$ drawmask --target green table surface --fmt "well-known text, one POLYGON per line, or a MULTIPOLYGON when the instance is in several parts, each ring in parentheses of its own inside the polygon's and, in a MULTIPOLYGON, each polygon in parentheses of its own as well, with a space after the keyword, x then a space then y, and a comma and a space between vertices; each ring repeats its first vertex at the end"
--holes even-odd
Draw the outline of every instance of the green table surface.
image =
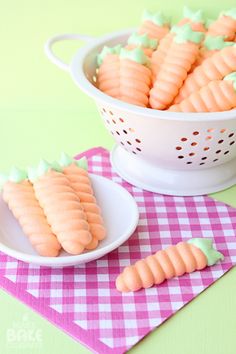
MULTIPOLYGON (((174 18, 181 15, 182 5, 187 4, 195 8, 202 6, 208 16, 214 17, 223 7, 227 9, 236 5, 234 0, 217 1, 193 0, 187 2, 179 0, 165 0, 162 4, 152 0, 121 0, 117 1, 95 0, 20 0, 0 0, 0 6, 0 170, 7 171, 14 164, 24 167, 29 164, 34 164, 42 157, 49 159, 55 159, 62 150, 72 155, 94 146, 112 147, 113 141, 106 131, 93 102, 76 87, 67 73, 61 71, 49 62, 43 51, 44 42, 51 36, 57 33, 74 32, 97 36, 120 29, 137 26, 144 7, 153 10, 162 9, 174 18)), ((144 353, 179 354, 187 353, 196 354, 232 354, 236 352, 235 342, 236 318, 236 269, 233 269, 221 279, 174 316, 157 329, 131 350, 132 354, 144 353)), ((84 354, 90 351, 25 306, 4 292, 0 290, 0 352, 4 354, 17 353, 56 353, 84 354), (20 325, 27 316, 35 328, 41 332, 41 341, 33 346, 22 345, 12 346, 7 339, 7 330, 15 325, 20 325)), ((56 52, 68 62, 81 43, 75 42, 56 45, 56 52)), ((214 196, 236 207, 236 187, 220 193, 214 196)))

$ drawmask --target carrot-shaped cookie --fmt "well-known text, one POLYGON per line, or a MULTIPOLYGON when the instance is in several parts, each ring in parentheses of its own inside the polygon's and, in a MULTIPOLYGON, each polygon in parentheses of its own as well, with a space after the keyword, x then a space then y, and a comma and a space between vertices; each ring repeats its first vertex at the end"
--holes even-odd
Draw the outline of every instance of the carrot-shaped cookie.
POLYGON ((212 22, 209 26, 207 33, 207 35, 214 36, 225 36, 225 40, 229 41, 233 41, 235 39, 236 29, 236 8, 222 12, 220 15, 217 20, 212 22))
POLYGON ((34 191, 39 203, 43 209, 53 233, 56 235, 64 250, 71 254, 78 254, 82 253, 86 246, 91 242, 92 238, 86 218, 85 214, 81 205, 79 198, 72 187, 68 178, 62 173, 53 169, 51 165, 42 159, 36 169, 29 168, 28 172, 28 176, 33 185, 34 191))
POLYGON ((202 87, 207 85, 210 81, 223 79, 227 75, 236 70, 236 46, 231 46, 222 49, 213 55, 209 58, 205 59, 200 66, 196 67, 194 71, 190 74, 188 76, 175 99, 173 103, 178 103, 187 97, 192 93, 199 90, 202 87))
POLYGON ((116 280, 116 289, 122 292, 136 291, 142 288, 148 288, 154 285, 158 285, 168 279, 198 270, 201 270, 208 266, 212 266, 217 262, 224 259, 223 255, 212 247, 212 242, 210 239, 198 238, 193 238, 186 242, 179 242, 178 244, 159 251, 154 254, 149 256, 144 259, 138 261, 133 265, 126 267, 116 280))
POLYGON ((198 91, 194 92, 188 97, 180 102, 179 104, 173 105, 169 108, 170 111, 175 112, 211 112, 226 111, 231 109, 236 108, 236 72, 227 75, 223 80, 218 80, 212 81, 198 91))
POLYGON ((127 43, 128 43, 125 48, 129 50, 131 50, 138 47, 141 48, 148 57, 152 57, 151 56, 153 52, 157 47, 158 43, 158 40, 154 39, 151 39, 146 33, 142 34, 139 34, 135 32, 131 34, 131 35, 128 39, 127 43))
POLYGON ((148 66, 149 64, 149 60, 141 48, 136 48, 132 50, 121 49, 119 57, 115 62, 107 63, 105 58, 98 71, 98 86, 100 90, 113 97, 132 104, 145 107, 148 105, 148 98, 151 85, 151 71, 148 66))
POLYGON ((189 23, 191 26, 192 30, 202 32, 206 32, 205 21, 205 19, 202 10, 193 11, 193 10, 186 6, 184 6, 183 11, 183 19, 179 21, 177 25, 180 26, 185 25, 183 24, 189 23))
POLYGON ((99 241, 105 238, 106 234, 106 231, 100 209, 95 198, 92 185, 90 181, 89 175, 87 171, 87 160, 85 159, 75 160, 64 153, 63 153, 59 162, 63 172, 69 180, 72 187, 76 193, 79 198, 86 217, 87 221, 89 225, 89 230, 92 236, 91 242, 87 246, 86 244, 86 249, 93 249, 97 247, 99 241))
POLYGON ((139 29, 138 32, 139 34, 143 34, 145 33, 151 38, 159 40, 163 38, 169 31, 170 27, 170 21, 164 16, 162 12, 159 11, 155 13, 152 13, 147 10, 145 10, 142 17, 142 24, 139 29))
MULTIPOLYGON (((154 82, 158 74, 162 65, 173 40, 174 36, 175 35, 173 31, 172 32, 170 31, 161 39, 157 48, 158 49, 153 52, 151 59, 151 67, 153 75, 153 80, 154 82)), ((199 10, 195 12, 185 6, 183 12, 183 19, 178 22, 176 26, 178 27, 188 23, 193 31, 205 32, 204 18, 201 10, 199 10)))
POLYGON ((37 199, 32 185, 28 179, 26 172, 17 168, 12 168, 10 175, 5 177, 5 181, 2 186, 2 194, 3 200, 7 203, 9 208, 21 226, 23 231, 37 252, 42 256, 51 256, 53 257, 58 255, 61 248, 61 246, 55 235, 52 231, 48 223, 45 215, 37 199))
POLYGON ((151 107, 157 109, 165 109, 172 103, 184 81, 192 65, 196 59, 199 51, 199 46, 203 37, 203 33, 193 31, 188 23, 180 27, 174 26, 171 31, 175 33, 174 39, 169 49, 159 72, 157 76, 153 87, 150 92, 150 98, 149 102, 151 107))
POLYGON ((117 61, 118 57, 119 59, 119 54, 121 49, 121 45, 120 44, 113 47, 104 46, 102 50, 97 56, 97 63, 99 68, 104 62, 105 61, 108 63, 117 61))

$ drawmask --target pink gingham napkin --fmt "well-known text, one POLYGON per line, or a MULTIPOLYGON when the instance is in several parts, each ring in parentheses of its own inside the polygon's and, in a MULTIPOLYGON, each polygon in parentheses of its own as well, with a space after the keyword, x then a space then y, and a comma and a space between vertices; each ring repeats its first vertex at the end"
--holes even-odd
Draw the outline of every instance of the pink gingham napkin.
POLYGON ((125 352, 151 331, 171 316, 229 270, 236 261, 236 210, 229 206, 205 196, 191 197, 172 197, 146 192, 127 183, 112 171, 108 151, 101 148, 94 148, 82 154, 88 158, 90 172, 105 176, 122 185, 133 195, 137 202, 140 214, 139 224, 136 231, 127 242, 114 251, 100 259, 79 267, 74 267, 55 269, 30 265, 0 253, 0 286, 66 332, 74 338, 89 347, 93 352, 101 354, 120 354, 125 352), (134 293, 121 294, 115 290, 115 279, 123 267, 160 249, 192 237, 213 237, 216 247, 226 256, 224 261, 210 268, 164 282, 162 285, 134 293))

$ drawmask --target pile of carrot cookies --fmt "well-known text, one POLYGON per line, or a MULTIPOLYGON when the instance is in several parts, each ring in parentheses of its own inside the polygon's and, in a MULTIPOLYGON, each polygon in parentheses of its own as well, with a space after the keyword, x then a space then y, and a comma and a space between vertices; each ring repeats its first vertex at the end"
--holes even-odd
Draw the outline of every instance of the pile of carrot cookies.
POLYGON ((76 160, 63 153, 59 161, 49 163, 42 159, 36 168, 28 168, 27 172, 13 167, 9 175, 1 174, 2 196, 4 200, 21 226, 23 231, 30 241, 32 245, 39 255, 54 257, 59 255, 61 248, 70 254, 77 255, 81 253, 85 250, 95 249, 100 241, 106 236, 106 232, 100 210, 93 192, 93 189, 87 169, 87 163, 86 159, 76 160))
POLYGON ((97 57, 97 87, 106 94, 122 101, 139 106, 160 110, 168 110, 174 112, 209 112, 226 111, 236 108, 236 8, 222 12, 216 20, 206 20, 201 11, 193 11, 185 7, 183 13, 183 18, 176 24, 171 26, 170 21, 160 12, 154 13, 144 12, 142 23, 138 30, 129 37, 125 46, 119 44, 114 47, 104 47, 97 57))

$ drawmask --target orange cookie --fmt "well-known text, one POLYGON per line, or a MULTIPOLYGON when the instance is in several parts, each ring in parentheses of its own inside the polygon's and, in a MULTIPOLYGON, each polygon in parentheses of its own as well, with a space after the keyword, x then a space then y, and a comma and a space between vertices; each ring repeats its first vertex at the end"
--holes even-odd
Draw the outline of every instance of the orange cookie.
POLYGON ((232 41, 235 39, 236 29, 236 8, 230 10, 222 12, 216 21, 213 21, 210 25, 207 32, 207 35, 214 36, 224 36, 226 41, 232 41))
POLYGON ((151 85, 151 71, 148 66, 149 62, 141 48, 136 48, 133 50, 122 49, 118 58, 112 62, 107 63, 106 57, 98 70, 98 86, 101 91, 113 97, 132 104, 145 107, 148 105, 148 98, 151 85))
POLYGON ((89 226, 85 214, 78 197, 71 185, 69 180, 63 173, 56 171, 48 162, 41 160, 37 169, 29 168, 28 175, 34 187, 35 194, 47 218, 47 220, 54 234, 56 235, 64 250, 71 254, 80 254, 92 240, 92 236, 89 230, 89 226))
POLYGON ((231 109, 236 108, 236 91, 235 93, 236 85, 235 86, 236 78, 236 73, 233 73, 226 76, 224 80, 217 80, 209 82, 206 86, 202 87, 200 90, 193 93, 190 96, 183 100, 178 104, 173 105, 168 109, 173 112, 213 112, 226 111, 231 109))
POLYGON ((155 284, 157 285, 161 284, 164 280, 168 279, 198 270, 201 270, 208 266, 214 265, 218 260, 222 260, 224 259, 223 255, 212 247, 212 240, 200 238, 195 238, 185 242, 179 242, 177 245, 168 247, 167 249, 156 252, 154 255, 151 255, 144 259, 140 260, 133 265, 126 267, 122 273, 116 278, 116 289, 122 292, 136 291, 142 288, 149 288, 155 284))
POLYGON ((170 26, 170 22, 160 11, 156 13, 152 14, 152 13, 146 10, 145 10, 143 14, 142 20, 142 24, 139 29, 137 33, 142 34, 146 33, 150 38, 160 40, 169 32, 170 26))
POLYGON ((2 192, 3 200, 7 203, 9 208, 21 226, 23 231, 37 252, 42 256, 54 257, 58 255, 61 248, 61 246, 55 235, 52 231, 48 223, 45 215, 37 199, 32 185, 28 179, 26 172, 13 167, 9 177, 5 178, 5 182, 2 187, 2 192))
POLYGON ((175 104, 180 103, 184 99, 188 97, 192 93, 199 90, 202 87, 207 85, 210 81, 223 79, 227 75, 236 70, 236 46, 231 46, 222 49, 213 55, 209 58, 205 59, 200 66, 196 67, 194 71, 190 74, 189 74, 174 101, 175 104))
POLYGON ((196 32, 192 30, 190 24, 186 24, 180 27, 174 26, 171 31, 175 33, 174 38, 166 55, 163 63, 157 76, 153 87, 150 91, 150 96, 149 103, 152 108, 162 110, 167 108, 172 102, 178 93, 179 90, 187 76, 187 75, 198 55, 199 50, 199 46, 202 40, 203 34, 200 32, 196 32))
POLYGON ((86 244, 86 249, 93 249, 97 247, 99 241, 105 238, 106 234, 106 231, 100 209, 97 203, 96 199, 94 195, 93 189, 87 169, 87 163, 86 159, 82 159, 78 161, 73 159, 67 155, 63 153, 59 162, 63 172, 69 180, 72 187, 76 193, 79 198, 86 217, 87 221, 89 225, 89 230, 92 236, 91 242, 87 246, 86 244))

